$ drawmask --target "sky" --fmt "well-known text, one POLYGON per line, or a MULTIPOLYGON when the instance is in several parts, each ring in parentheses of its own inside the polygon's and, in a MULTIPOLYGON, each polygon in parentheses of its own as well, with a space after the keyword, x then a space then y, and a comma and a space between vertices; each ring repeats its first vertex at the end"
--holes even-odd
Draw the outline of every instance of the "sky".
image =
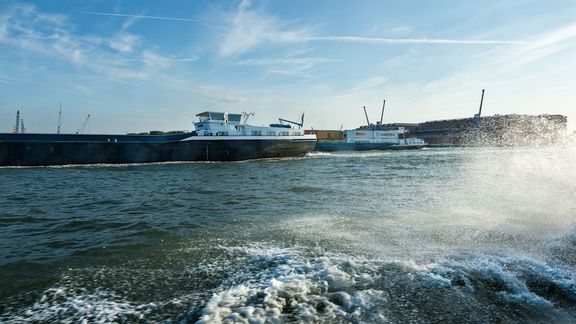
POLYGON ((59 106, 62 102, 62 133, 76 133, 90 113, 87 133, 121 133, 155 130, 192 130, 196 114, 203 111, 254 112, 251 123, 260 125, 276 122, 277 118, 296 119, 305 111, 305 128, 324 129, 354 128, 366 123, 362 106, 366 107, 371 122, 378 121, 384 98, 386 102, 384 122, 420 122, 430 120, 471 117, 478 111, 482 89, 486 89, 482 115, 507 114, 560 114, 568 116, 570 132, 576 119, 576 0, 488 0, 484 1, 422 0, 358 0, 166 1, 80 1, 76 0, 42 1, 3 0, 0 4, 0 132, 10 132, 15 123, 16 111, 20 110, 28 133, 56 132, 59 106))

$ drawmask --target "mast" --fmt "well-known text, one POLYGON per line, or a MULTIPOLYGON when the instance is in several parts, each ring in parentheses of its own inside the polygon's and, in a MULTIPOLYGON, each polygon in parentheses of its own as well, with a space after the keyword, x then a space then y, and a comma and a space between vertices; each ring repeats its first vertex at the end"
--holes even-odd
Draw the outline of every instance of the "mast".
POLYGON ((60 103, 60 107, 58 121, 57 134, 60 134, 61 124, 61 119, 62 107, 62 103, 60 103))
POLYGON ((383 105, 381 114, 380 125, 382 125, 383 119, 384 110, 386 101, 384 98, 383 103, 383 105))
POLYGON ((366 110, 365 106, 363 106, 363 108, 364 110, 367 123, 368 126, 370 126, 370 124, 366 110))
POLYGON ((19 133, 20 119, 20 112, 18 109, 16 117, 16 122, 14 130, 14 133, 19 133))

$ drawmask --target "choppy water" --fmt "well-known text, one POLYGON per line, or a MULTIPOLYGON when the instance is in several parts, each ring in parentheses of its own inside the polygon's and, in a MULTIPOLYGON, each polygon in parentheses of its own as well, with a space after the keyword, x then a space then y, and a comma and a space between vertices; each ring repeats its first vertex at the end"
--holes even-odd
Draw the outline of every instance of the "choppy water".
POLYGON ((253 161, 236 163, 176 163, 168 164, 0 169, 0 322, 55 321, 199 321, 205 323, 224 321, 337 322, 576 322, 576 146, 541 149, 427 149, 422 151, 315 154, 302 158, 253 161))

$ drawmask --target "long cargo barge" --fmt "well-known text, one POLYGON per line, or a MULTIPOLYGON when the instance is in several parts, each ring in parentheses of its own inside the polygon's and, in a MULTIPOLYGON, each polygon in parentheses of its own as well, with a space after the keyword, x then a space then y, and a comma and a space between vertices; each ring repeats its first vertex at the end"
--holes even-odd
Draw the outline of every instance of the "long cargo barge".
POLYGON ((285 124, 272 124, 268 126, 253 126, 241 121, 242 114, 211 112, 204 112, 197 115, 201 121, 195 123, 195 131, 186 133, 169 135, 103 135, 81 134, 36 134, 8 133, 0 134, 0 166, 41 166, 45 165, 142 163, 174 161, 236 161, 252 159, 301 156, 313 150, 316 143, 316 136, 306 135, 300 130, 285 124))

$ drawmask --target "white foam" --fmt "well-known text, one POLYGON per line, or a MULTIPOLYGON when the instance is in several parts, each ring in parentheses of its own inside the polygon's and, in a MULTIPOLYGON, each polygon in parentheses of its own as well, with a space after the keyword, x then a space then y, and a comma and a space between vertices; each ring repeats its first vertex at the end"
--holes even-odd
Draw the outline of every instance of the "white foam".
MULTIPOLYGON (((200 309, 191 309, 189 314, 175 314, 171 304, 189 305, 195 292, 153 302, 135 302, 111 290, 78 288, 73 275, 45 291, 33 305, 13 310, 1 316, 0 321, 13 322, 55 321, 62 322, 118 322, 151 321, 169 318, 192 318, 199 316, 199 323, 235 322, 248 323, 315 322, 337 321, 372 322, 425 321, 430 311, 426 305, 438 301, 462 300, 464 304, 472 300, 479 312, 486 311, 486 302, 503 305, 510 304, 555 314, 563 310, 558 305, 576 305, 576 272, 572 269, 526 258, 480 254, 456 254, 446 258, 429 261, 398 261, 294 248, 286 249, 251 246, 228 249, 231 254, 243 253, 244 257, 226 266, 233 269, 230 276, 215 289, 200 309)), ((450 311, 460 315, 464 310, 455 305, 450 311)), ((506 313, 506 307, 495 309, 506 313)), ((572 318, 568 315, 558 318, 572 318)), ((440 308, 443 313, 449 310, 440 308)))
MULTIPOLYGON (((398 277, 407 291, 435 291, 434 295, 422 297, 431 299, 442 298, 446 293, 464 298, 499 299, 503 302, 519 303, 527 307, 538 307, 556 313, 554 296, 538 290, 537 285, 554 286, 572 302, 576 302, 576 277, 573 271, 528 259, 482 255, 460 255, 432 263, 374 260, 331 254, 312 256, 288 249, 246 249, 250 253, 254 253, 254 263, 243 280, 237 276, 224 284, 207 302, 200 319, 200 323, 209 323, 230 321, 252 323, 295 321, 305 322, 338 320, 361 322, 383 322, 391 320, 390 308, 407 307, 391 303, 386 287, 393 287, 398 277)), ((411 310, 418 313, 418 308, 411 310)))
POLYGON ((302 258, 296 251, 275 249, 269 250, 264 249, 261 254, 255 256, 256 263, 274 265, 259 272, 242 284, 232 286, 214 294, 207 303, 200 321, 202 323, 229 321, 264 323, 264 321, 282 322, 291 318, 306 322, 325 320, 331 318, 343 318, 349 320, 368 318, 376 320, 383 318, 379 312, 369 314, 366 310, 385 305, 386 299, 381 291, 363 288, 367 282, 371 282, 371 275, 364 272, 351 263, 342 262, 326 257, 320 257, 312 259, 302 258))
POLYGON ((21 310, 17 314, 13 314, 6 319, 10 322, 63 322, 67 323, 80 322, 108 323, 113 322, 143 320, 151 312, 158 307, 152 303, 139 305, 125 300, 111 292, 100 290, 89 292, 84 289, 71 289, 67 287, 59 287, 46 290, 42 295, 39 300, 32 305, 21 310))

